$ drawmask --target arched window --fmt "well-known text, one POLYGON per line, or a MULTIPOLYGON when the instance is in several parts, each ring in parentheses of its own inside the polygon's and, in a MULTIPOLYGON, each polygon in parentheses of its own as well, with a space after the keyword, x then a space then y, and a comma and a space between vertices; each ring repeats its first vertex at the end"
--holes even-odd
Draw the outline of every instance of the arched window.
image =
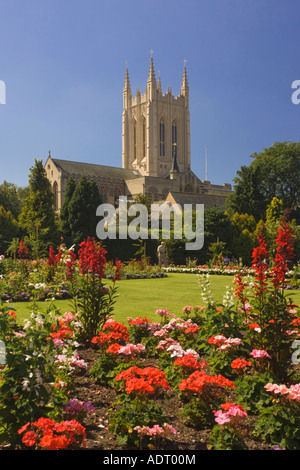
POLYGON ((172 124, 172 157, 175 158, 177 157, 177 126, 175 121, 173 121, 172 124))
POLYGON ((146 155, 146 121, 144 117, 143 122, 143 157, 147 156, 146 155))
POLYGON ((102 203, 106 203, 107 201, 107 197, 108 191, 106 186, 105 185, 101 185, 100 189, 99 193, 100 191, 101 200, 102 198, 102 203))
POLYGON ((119 201, 119 198, 122 194, 122 189, 120 187, 116 187, 118 188, 115 188, 114 195, 114 201, 115 205, 118 205, 119 201))
POLYGON ((148 195, 152 202, 160 200, 159 199, 159 197, 157 188, 155 186, 151 186, 151 188, 150 186, 147 192, 147 196, 148 195))
POLYGON ((134 155, 134 160, 136 160, 137 156, 137 124, 135 120, 134 119, 133 126, 133 139, 134 155))
POLYGON ((165 124, 163 118, 160 121, 160 156, 165 156, 165 124))
POLYGON ((194 192, 194 188, 192 184, 190 183, 186 184, 186 185, 184 189, 184 193, 185 192, 189 193, 194 192))
POLYGON ((54 206, 55 210, 58 210, 58 185, 56 181, 53 183, 52 192, 53 190, 54 200, 54 206))

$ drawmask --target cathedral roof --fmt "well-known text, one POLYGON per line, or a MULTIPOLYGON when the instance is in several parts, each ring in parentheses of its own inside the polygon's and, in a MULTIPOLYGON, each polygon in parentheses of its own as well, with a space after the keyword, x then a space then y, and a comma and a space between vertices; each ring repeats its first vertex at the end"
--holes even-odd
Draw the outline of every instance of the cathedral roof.
POLYGON ((133 179, 141 176, 140 172, 136 170, 126 169, 116 167, 101 165, 79 162, 51 158, 51 159, 58 169, 61 170, 69 175, 77 175, 89 177, 100 177, 123 180, 129 179, 133 179))

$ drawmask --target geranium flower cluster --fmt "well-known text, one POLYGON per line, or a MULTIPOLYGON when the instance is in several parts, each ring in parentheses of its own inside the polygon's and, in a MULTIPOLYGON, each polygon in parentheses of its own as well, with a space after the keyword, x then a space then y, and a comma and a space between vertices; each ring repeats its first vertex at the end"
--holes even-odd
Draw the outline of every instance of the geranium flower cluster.
POLYGON ((126 393, 130 394, 132 393, 139 396, 142 395, 156 395, 163 391, 167 391, 170 387, 168 382, 165 376, 164 372, 154 367, 141 368, 134 366, 116 375, 115 380, 118 381, 125 381, 125 389, 126 393))
POLYGON ((18 434, 23 435, 22 442, 26 447, 31 447, 35 449, 48 450, 73 449, 86 448, 86 437, 85 428, 75 420, 63 421, 58 423, 51 419, 47 418, 41 418, 32 423, 29 422, 18 430, 18 434))
POLYGON ((189 355, 191 355, 197 359, 200 357, 198 353, 194 350, 189 348, 190 349, 185 350, 183 349, 180 343, 172 338, 166 338, 165 340, 161 340, 156 348, 158 350, 162 350, 171 353, 169 357, 183 357, 189 355))
POLYGON ((252 364, 251 361, 247 361, 246 359, 242 358, 238 358, 234 360, 233 360, 231 364, 231 367, 234 369, 243 370, 248 367, 251 367, 252 364))
POLYGON ((263 350, 253 349, 250 353, 250 355, 256 359, 260 360, 266 358, 272 359, 271 358, 271 356, 266 352, 268 351, 263 350))
POLYGON ((231 350, 237 346, 243 344, 240 338, 227 338, 223 335, 213 335, 208 339, 208 343, 211 344, 215 345, 219 350, 223 351, 227 350, 231 350))
POLYGON ((199 370, 204 368, 204 366, 208 366, 208 363, 204 360, 198 360, 195 356, 191 354, 187 354, 187 355, 182 357, 178 357, 174 362, 174 365, 177 366, 181 367, 184 372, 187 373, 191 373, 192 371, 199 370))
POLYGON ((129 334, 126 325, 119 323, 112 319, 108 319, 104 325, 101 332, 96 336, 92 338, 92 343, 97 345, 102 346, 112 343, 116 341, 125 341, 123 342, 129 341, 129 334))
POLYGON ((54 363, 57 364, 59 369, 66 369, 70 371, 78 369, 83 369, 87 367, 87 363, 82 359, 74 352, 72 356, 68 356, 67 354, 58 354, 55 359, 54 363))
POLYGON ((174 317, 176 315, 172 314, 165 309, 158 309, 155 311, 155 315, 156 314, 160 315, 162 319, 166 318, 166 317, 170 316, 174 317))
POLYGON ((273 396, 278 397, 278 395, 282 395, 285 398, 293 400, 297 402, 300 402, 300 383, 292 385, 289 388, 285 385, 280 385, 273 383, 269 383, 264 386, 265 389, 273 394, 273 396))
POLYGON ((215 420, 218 424, 223 425, 229 423, 234 425, 240 422, 241 418, 247 417, 247 413, 243 408, 241 405, 231 404, 233 403, 225 402, 227 403, 221 405, 222 409, 214 412, 215 420))
POLYGON ((141 437, 146 436, 162 437, 165 438, 169 435, 173 434, 177 434, 177 432, 174 427, 167 423, 164 423, 163 426, 155 425, 151 427, 147 426, 136 426, 134 429, 141 437))
POLYGON ((136 317, 138 318, 133 319, 130 317, 129 316, 128 321, 130 326, 143 327, 148 327, 151 322, 151 320, 146 317, 142 318, 142 316, 136 317))
POLYGON ((118 355, 127 357, 127 359, 130 359, 138 357, 141 353, 145 351, 145 346, 139 343, 138 344, 128 343, 124 346, 119 345, 118 343, 115 343, 110 345, 106 351, 108 353, 116 354, 118 355))
POLYGON ((211 376, 202 371, 197 370, 191 374, 187 379, 183 379, 179 386, 180 391, 184 391, 193 392, 197 394, 201 394, 207 391, 211 391, 218 388, 223 387, 228 387, 234 389, 235 387, 234 383, 220 374, 211 376))
MULTIPOLYGON (((56 318, 51 327, 51 331, 50 336, 53 340, 55 345, 63 345, 65 340, 72 339, 78 331, 82 328, 82 324, 72 312, 67 312, 62 316, 56 318)), ((51 338, 46 338, 49 339, 51 338)))
POLYGON ((174 331, 178 331, 180 333, 184 333, 190 335, 196 336, 200 329, 198 324, 193 323, 191 319, 185 320, 180 319, 182 318, 176 318, 174 317, 167 323, 163 325, 159 324, 155 324, 149 325, 148 329, 152 332, 153 336, 164 338, 168 337, 170 332, 174 331))
POLYGON ((66 416, 74 417, 78 417, 94 411, 94 406, 88 400, 87 402, 81 401, 75 398, 73 398, 64 404, 64 412, 68 415, 66 416))

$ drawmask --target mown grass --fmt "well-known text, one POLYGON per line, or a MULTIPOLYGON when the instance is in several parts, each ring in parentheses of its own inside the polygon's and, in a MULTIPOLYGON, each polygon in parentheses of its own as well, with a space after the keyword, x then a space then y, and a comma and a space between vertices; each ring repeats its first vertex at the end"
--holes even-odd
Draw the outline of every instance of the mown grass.
MULTIPOLYGON (((117 282, 118 289, 114 311, 114 316, 117 321, 126 322, 128 317, 146 316, 151 320, 158 320, 157 316, 154 312, 158 309, 166 309, 177 316, 181 315, 183 307, 187 305, 204 305, 202 299, 197 275, 193 274, 189 274, 171 273, 165 278, 121 280, 117 282)), ((210 276, 211 284, 211 289, 216 302, 222 302, 227 286, 231 286, 233 281, 233 276, 217 275, 210 276)), ((29 318, 33 305, 29 302, 19 302, 7 304, 16 310, 18 322, 23 323, 24 318, 29 318)), ((70 300, 57 300, 52 303, 62 314, 68 311, 72 311, 72 304, 70 300)), ((300 291, 288 291, 287 295, 291 296, 294 302, 300 304, 300 291)), ((42 311, 46 310, 50 306, 49 301, 37 303, 38 309, 42 311)), ((111 282, 107 280, 107 286, 111 282)))

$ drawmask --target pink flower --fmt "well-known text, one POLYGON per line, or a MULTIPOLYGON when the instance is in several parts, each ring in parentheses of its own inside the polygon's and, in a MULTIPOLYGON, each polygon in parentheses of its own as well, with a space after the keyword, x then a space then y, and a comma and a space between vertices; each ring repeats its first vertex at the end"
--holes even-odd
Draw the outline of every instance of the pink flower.
POLYGON ((271 359, 271 358, 268 353, 264 350, 261 350, 255 349, 249 354, 255 358, 260 359, 261 359, 265 357, 267 357, 271 359))
POLYGON ((289 388, 285 385, 280 385, 272 383, 267 383, 264 387, 266 390, 276 395, 281 394, 281 395, 285 395, 285 398, 291 399, 300 402, 300 384, 291 385, 289 388))
POLYGON ((227 411, 219 410, 214 412, 216 422, 221 425, 228 423, 230 423, 231 419, 230 417, 240 417, 242 418, 247 416, 247 412, 243 409, 241 405, 238 405, 227 403, 223 405, 220 405, 227 411))
POLYGON ((300 383, 293 385, 290 386, 288 394, 288 398, 300 402, 300 383))
POLYGON ((218 424, 222 425, 230 422, 230 418, 229 418, 227 413, 225 413, 221 410, 219 410, 214 413, 215 417, 215 420, 218 424))
POLYGON ((242 417, 247 416, 247 412, 240 407, 236 405, 234 405, 230 407, 227 413, 228 413, 228 415, 236 416, 240 416, 242 417))

